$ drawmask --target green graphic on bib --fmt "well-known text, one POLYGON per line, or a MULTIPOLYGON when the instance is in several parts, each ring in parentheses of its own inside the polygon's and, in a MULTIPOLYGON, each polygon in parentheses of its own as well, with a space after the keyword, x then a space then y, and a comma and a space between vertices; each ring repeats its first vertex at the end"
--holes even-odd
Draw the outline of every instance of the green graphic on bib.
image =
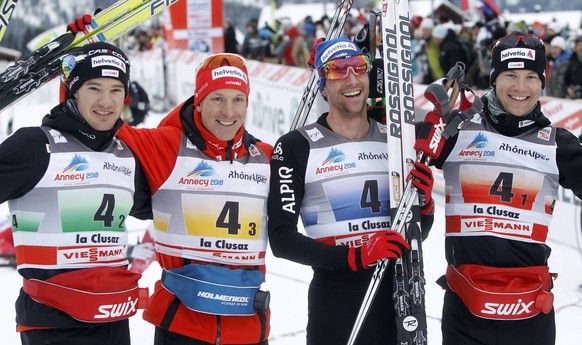
POLYGON ((109 231, 125 231, 125 221, 129 213, 133 202, 131 192, 120 190, 114 190, 110 188, 92 188, 83 190, 68 190, 59 192, 59 208, 62 228, 63 232, 98 231, 104 230, 109 231), (82 198, 77 197, 82 194, 82 198))
POLYGON ((15 211, 12 215, 12 231, 20 231, 37 232, 39 229, 45 213, 37 212, 15 211))

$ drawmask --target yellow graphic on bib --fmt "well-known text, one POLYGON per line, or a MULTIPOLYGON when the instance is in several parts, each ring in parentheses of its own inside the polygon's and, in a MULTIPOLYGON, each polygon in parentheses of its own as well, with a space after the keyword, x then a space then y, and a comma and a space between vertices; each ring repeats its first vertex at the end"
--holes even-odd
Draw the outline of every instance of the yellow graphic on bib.
POLYGON ((170 219, 171 215, 157 211, 153 210, 153 215, 154 221, 153 219, 154 224, 154 228, 159 231, 167 232, 170 219))
POLYGON ((190 235, 244 239, 257 239, 261 237, 262 225, 265 201, 261 199, 238 196, 229 197, 225 202, 225 195, 209 195, 204 197, 202 203, 199 195, 184 194, 182 202, 184 218, 187 232, 190 235))

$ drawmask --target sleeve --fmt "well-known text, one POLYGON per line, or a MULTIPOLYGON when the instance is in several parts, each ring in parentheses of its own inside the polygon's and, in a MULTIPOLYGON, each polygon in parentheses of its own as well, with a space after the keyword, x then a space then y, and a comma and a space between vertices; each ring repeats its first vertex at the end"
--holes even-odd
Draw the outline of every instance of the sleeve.
POLYGON ((567 89, 571 84, 572 86, 572 76, 573 72, 572 68, 574 64, 571 59, 568 59, 568 65, 566 69, 566 72, 564 76, 564 88, 566 88, 567 89))
POLYGON ((135 186, 134 203, 132 208, 129 215, 142 220, 153 219, 150 188, 140 163, 136 157, 136 163, 135 186))
POLYGON ((559 172, 559 182, 561 186, 567 189, 571 189, 576 196, 580 199, 582 199, 582 180, 579 175, 582 170, 582 146, 578 138, 573 134, 567 130, 562 128, 556 128, 556 141, 557 147, 556 152, 557 156, 556 159, 559 172))
POLYGON ((0 203, 23 196, 36 186, 44 175, 48 166, 50 159, 50 155, 47 148, 48 140, 43 131, 38 127, 26 127, 18 130, 11 136, 6 139, 0 146, 0 203))
POLYGON ((167 127, 152 129, 141 128, 137 129, 124 124, 116 134, 123 142, 127 144, 138 159, 148 182, 151 193, 155 193, 159 187, 163 184, 172 171, 177 158, 180 144, 181 132, 179 129, 172 127, 167 127))
POLYGON ((297 227, 304 190, 305 174, 309 153, 309 144, 298 131, 292 131, 279 139, 275 145, 271 161, 271 181, 268 202, 268 229, 270 245, 273 253, 276 257, 281 257, 301 264, 333 270, 342 269, 349 269, 347 257, 348 253, 348 247, 342 246, 332 246, 321 243, 300 233, 297 227))
MULTIPOLYGON (((440 155, 437 159, 432 160, 430 163, 431 166, 435 166, 436 168, 441 169, 448 156, 454 147, 457 139, 456 133, 455 135, 446 139, 442 136, 442 140, 446 140, 440 155)), ((418 135, 420 128, 422 127, 423 121, 420 121, 415 124, 416 135, 418 135)))
MULTIPOLYGON (((456 142, 458 138, 458 135, 454 135, 454 136, 447 138, 440 155, 437 159, 431 161, 430 165, 432 165, 441 170, 447 158, 452 151, 455 146, 456 142)), ((443 139, 444 141, 444 136, 443 139)))

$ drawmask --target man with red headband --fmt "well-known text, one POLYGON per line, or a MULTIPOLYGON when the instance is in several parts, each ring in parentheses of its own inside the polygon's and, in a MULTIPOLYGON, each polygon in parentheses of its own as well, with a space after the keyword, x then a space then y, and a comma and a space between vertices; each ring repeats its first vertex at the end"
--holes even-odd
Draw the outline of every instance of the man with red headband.
POLYGON ((446 289, 442 321, 443 344, 452 345, 530 345, 554 345, 556 335, 552 293, 553 279, 548 267, 548 260, 551 250, 546 241, 559 186, 572 190, 577 197, 582 197, 582 148, 577 138, 565 129, 552 126, 549 119, 542 113, 539 99, 546 82, 546 55, 543 42, 532 34, 513 33, 500 38, 492 47, 492 58, 490 78, 491 90, 483 96, 484 110, 463 124, 456 136, 447 139, 441 156, 432 162, 442 170, 445 179, 446 203, 446 229, 445 252, 448 268, 438 283, 446 289))
POLYGON ((143 314, 144 319, 156 326, 154 344, 267 344, 270 328, 269 322, 268 293, 259 290, 264 280, 267 233, 266 204, 270 178, 269 163, 272 147, 249 134, 244 127, 250 86, 246 63, 242 57, 232 54, 214 54, 206 58, 197 69, 194 96, 182 103, 167 115, 156 129, 135 129, 125 125, 119 133, 142 162, 152 195, 155 246, 158 261, 163 269, 161 280, 157 282, 147 310, 143 314))
MULTIPOLYGON (((269 197, 269 241, 274 255, 313 267, 314 273, 309 289, 308 304, 307 345, 346 344, 374 272, 370 267, 383 258, 396 259, 410 246, 398 232, 390 231, 389 196, 390 177, 388 167, 386 126, 368 116, 368 106, 370 60, 346 35, 317 44, 315 52, 315 67, 320 75, 319 86, 322 95, 329 105, 329 112, 322 114, 316 122, 285 134, 275 144, 271 166, 272 178, 269 197), (299 232, 297 223, 301 215, 306 235, 299 232)), ((392 274, 386 273, 358 337, 357 344, 375 345, 396 343, 396 324, 392 298, 393 286, 392 274)), ((434 205, 431 195, 433 181, 429 167, 420 163, 413 183, 424 196, 422 223, 423 234, 427 235, 432 224, 434 205)))

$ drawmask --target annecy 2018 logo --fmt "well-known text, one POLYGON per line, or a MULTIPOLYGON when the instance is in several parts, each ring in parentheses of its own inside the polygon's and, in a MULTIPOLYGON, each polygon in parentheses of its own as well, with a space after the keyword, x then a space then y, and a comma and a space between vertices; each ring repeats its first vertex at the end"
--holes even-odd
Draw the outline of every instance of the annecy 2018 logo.
POLYGON ((188 173, 186 177, 181 177, 177 184, 188 185, 197 185, 208 186, 210 181, 207 177, 215 175, 215 171, 213 167, 206 162, 202 160, 193 170, 188 173))
POLYGON ((326 166, 329 165, 341 162, 346 158, 344 153, 342 151, 335 148, 331 148, 327 158, 324 161, 322 165, 326 166))
POLYGON ((215 174, 215 170, 208 163, 204 161, 201 161, 198 166, 190 172, 188 173, 187 177, 189 178, 193 177, 206 176, 211 176, 215 174))
POLYGON ((459 156, 464 157, 476 157, 480 158, 486 156, 491 157, 495 156, 495 151, 491 151, 483 150, 482 149, 488 146, 489 142, 487 138, 484 134, 480 132, 467 147, 465 150, 460 150, 459 156))
POLYGON ((70 163, 64 168, 62 173, 56 175, 54 181, 83 181, 86 179, 93 179, 99 177, 99 172, 81 172, 90 168, 90 164, 87 159, 77 154, 75 154, 70 163))
POLYGON ((346 159, 346 155, 342 151, 332 147, 327 157, 323 162, 321 167, 316 167, 316 174, 323 174, 336 171, 342 171, 346 168, 350 168, 355 166, 355 163, 338 164, 346 159))

